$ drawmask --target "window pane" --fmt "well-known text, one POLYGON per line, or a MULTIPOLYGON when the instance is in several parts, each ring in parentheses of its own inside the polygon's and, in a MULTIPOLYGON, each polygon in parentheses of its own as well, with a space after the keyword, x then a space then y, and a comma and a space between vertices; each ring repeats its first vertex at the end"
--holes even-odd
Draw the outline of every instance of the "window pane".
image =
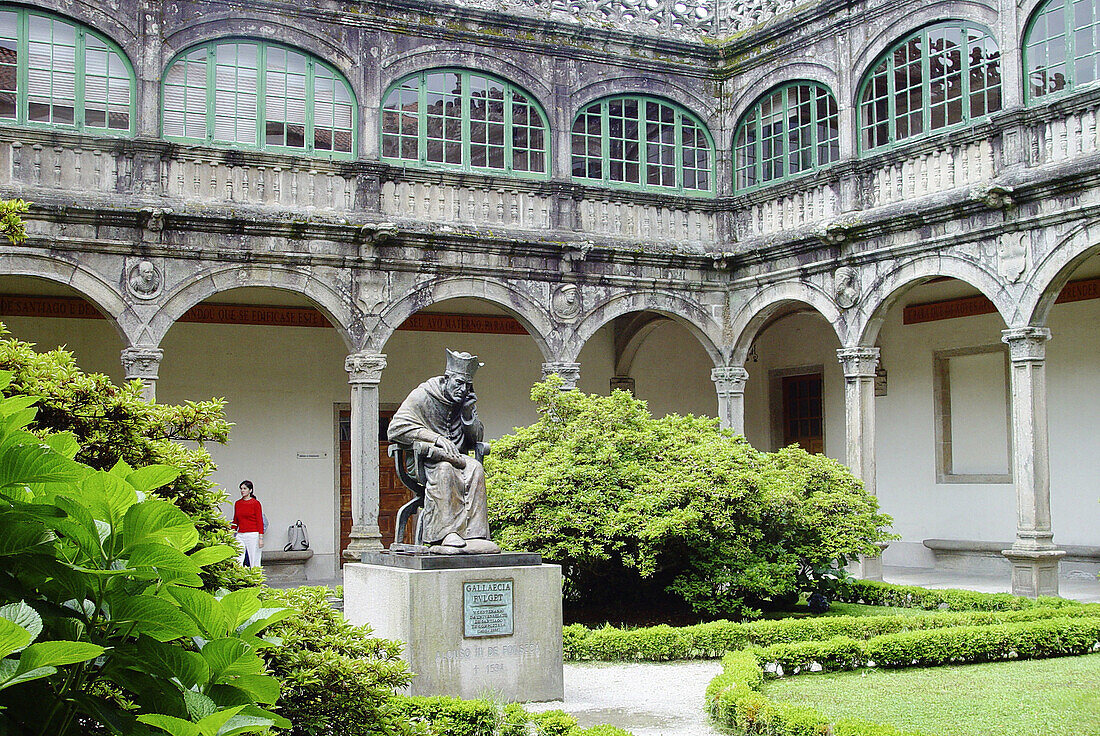
POLYGON ((909 37, 884 56, 864 84, 859 106, 861 143, 867 150, 932 131, 957 125, 999 110, 1001 106, 999 52, 992 38, 982 30, 961 24, 940 24, 909 37))

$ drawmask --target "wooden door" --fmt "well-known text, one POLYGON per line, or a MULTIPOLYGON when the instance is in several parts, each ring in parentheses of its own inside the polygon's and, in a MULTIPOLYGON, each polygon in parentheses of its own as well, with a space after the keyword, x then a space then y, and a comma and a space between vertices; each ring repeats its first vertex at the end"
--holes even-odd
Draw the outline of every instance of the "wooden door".
MULTIPOLYGON (((378 522, 383 544, 386 548, 393 542, 394 528, 398 509, 413 496, 404 486, 397 475, 392 459, 388 455, 387 429, 394 411, 382 411, 379 417, 379 480, 380 502, 378 522)), ((349 543, 352 524, 351 483, 351 433, 350 410, 342 409, 339 413, 340 455, 340 550, 346 549, 349 543)))
POLYGON ((812 453, 820 453, 824 452, 822 391, 823 387, 822 373, 782 377, 783 421, 784 447, 796 443, 803 449, 812 453))

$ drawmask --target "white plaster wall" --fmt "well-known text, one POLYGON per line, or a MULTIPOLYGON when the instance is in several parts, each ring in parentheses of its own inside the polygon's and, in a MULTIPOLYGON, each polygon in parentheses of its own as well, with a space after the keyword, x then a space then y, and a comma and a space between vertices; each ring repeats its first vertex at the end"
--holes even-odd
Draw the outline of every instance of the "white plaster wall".
POLYGON ((781 406, 771 407, 769 395, 769 371, 811 366, 821 366, 823 377, 823 408, 825 428, 825 455, 843 461, 845 454, 844 376, 835 351, 841 346, 832 327, 817 312, 802 312, 782 318, 763 331, 755 340, 757 359, 744 365, 750 375, 745 388, 745 407, 746 437, 753 446, 766 451, 776 450, 782 443, 782 437, 772 438, 771 412, 781 412, 781 406))
MULTIPOLYGON (((883 511, 895 517, 894 529, 903 539, 892 544, 883 557, 886 564, 930 566, 935 562, 930 551, 923 547, 922 539, 933 538, 996 541, 1012 541, 1015 530, 1015 493, 1012 483, 936 483, 935 408, 933 397, 933 351, 999 344, 1004 324, 998 315, 984 315, 909 325, 902 325, 903 310, 900 304, 889 313, 880 335, 882 362, 888 373, 888 395, 877 399, 876 434, 877 491, 883 511)), ((957 426, 969 426, 971 435, 986 435, 1002 442, 1005 434, 1003 423, 999 425, 996 412, 984 412, 984 418, 953 418, 957 426)), ((912 303, 938 298, 927 286, 904 301, 912 303)), ((1003 370, 991 362, 989 371, 1003 370)))
POLYGON ((1100 365, 1097 360, 1100 346, 1100 299, 1054 305, 1049 324, 1053 338, 1047 345, 1048 417, 1052 517, 1055 543, 1100 546, 1100 365))
POLYGON ((630 374, 635 380, 635 396, 647 402, 651 415, 658 417, 673 413, 684 415, 689 414, 717 417, 717 395, 710 374, 714 364, 698 339, 677 322, 666 320, 659 324, 644 340, 632 364, 630 374))
POLYGON ((580 364, 580 377, 577 388, 588 394, 610 395, 610 380, 614 371, 614 339, 613 324, 609 323, 594 333, 585 344, 577 359, 580 364))
POLYGON ((63 347, 74 354, 78 366, 86 372, 106 373, 116 384, 123 379, 124 373, 120 360, 120 356, 124 343, 116 330, 105 320, 16 317, 0 317, 13 337, 37 344, 36 349, 41 352, 63 347))

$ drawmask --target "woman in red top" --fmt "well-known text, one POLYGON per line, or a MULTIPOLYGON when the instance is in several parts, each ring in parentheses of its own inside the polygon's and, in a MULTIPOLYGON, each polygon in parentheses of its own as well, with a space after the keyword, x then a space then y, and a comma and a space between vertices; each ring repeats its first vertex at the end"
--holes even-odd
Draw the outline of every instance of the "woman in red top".
POLYGON ((253 491, 253 482, 244 479, 239 486, 241 497, 235 504, 233 521, 231 527, 236 531, 236 538, 242 547, 242 552, 238 559, 239 564, 244 564, 246 553, 249 567, 261 567, 261 550, 263 546, 263 533, 264 529, 262 508, 260 503, 255 497, 253 491))

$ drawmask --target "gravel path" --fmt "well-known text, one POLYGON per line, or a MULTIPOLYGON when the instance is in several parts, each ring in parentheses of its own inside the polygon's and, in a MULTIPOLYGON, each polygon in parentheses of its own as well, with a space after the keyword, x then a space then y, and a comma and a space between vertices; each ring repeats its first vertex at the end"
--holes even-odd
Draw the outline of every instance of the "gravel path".
POLYGON ((706 686, 721 670, 719 661, 690 661, 667 663, 566 663, 564 670, 565 701, 526 705, 529 711, 560 709, 574 715, 582 727, 605 723, 620 727, 637 736, 719 736, 720 732, 709 723, 704 711, 703 698, 706 686))

